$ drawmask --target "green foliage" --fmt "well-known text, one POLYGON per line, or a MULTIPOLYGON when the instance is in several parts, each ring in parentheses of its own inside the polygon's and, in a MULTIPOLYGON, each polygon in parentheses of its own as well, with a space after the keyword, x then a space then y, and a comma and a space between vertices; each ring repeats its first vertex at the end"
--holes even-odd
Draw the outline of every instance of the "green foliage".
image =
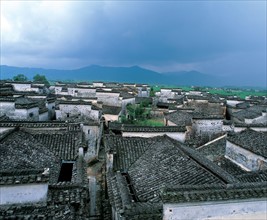
POLYGON ((49 86, 50 85, 48 81, 44 75, 40 75, 38 74, 33 77, 33 82, 38 83, 42 83, 46 85, 47 86, 49 86))
POLYGON ((13 77, 14 82, 15 81, 21 81, 19 82, 27 81, 28 80, 26 76, 23 74, 19 74, 13 77))
POLYGON ((247 96, 267 96, 267 92, 265 91, 246 90, 234 89, 208 89, 210 90, 206 90, 211 94, 214 94, 230 96, 235 96, 239 97, 243 99, 247 96))
POLYGON ((138 105, 128 104, 127 107, 126 105, 127 113, 129 117, 128 119, 124 118, 126 119, 123 118, 124 122, 132 123, 136 121, 145 120, 150 118, 150 112, 149 103, 147 102, 141 102, 140 105, 138 105))

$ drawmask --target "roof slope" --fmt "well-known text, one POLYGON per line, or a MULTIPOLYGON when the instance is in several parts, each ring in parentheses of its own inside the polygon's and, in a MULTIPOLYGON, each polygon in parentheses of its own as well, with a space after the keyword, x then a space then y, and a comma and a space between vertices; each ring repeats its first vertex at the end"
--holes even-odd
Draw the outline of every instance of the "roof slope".
POLYGON ((177 144, 175 144, 164 136, 163 138, 157 138, 157 141, 137 160, 135 162, 129 169, 129 174, 137 195, 140 201, 159 201, 159 190, 166 186, 170 186, 187 184, 198 185, 198 184, 215 183, 220 184, 224 182, 214 175, 182 151, 177 144))
POLYGON ((44 145, 40 143, 30 134, 24 131, 19 130, 15 130, 1 139, 0 142, 0 170, 10 170, 33 169, 39 169, 50 168, 52 175, 52 179, 56 180, 57 177, 53 178, 53 174, 58 173, 60 168, 60 160, 44 145))
POLYGON ((152 144, 155 144, 156 139, 136 138, 130 138, 118 136, 111 135, 105 137, 105 141, 106 149, 107 151, 108 148, 115 152, 114 159, 114 163, 113 167, 114 171, 115 171, 119 170, 124 171, 128 170, 131 165, 142 155, 144 154, 144 152, 150 148, 152 144))
POLYGON ((79 131, 54 131, 50 132, 46 131, 47 132, 41 131, 31 131, 32 136, 38 141, 42 144, 48 147, 48 149, 61 159, 66 160, 75 160, 76 157, 78 152, 78 148, 82 141, 81 136, 81 132, 79 131))

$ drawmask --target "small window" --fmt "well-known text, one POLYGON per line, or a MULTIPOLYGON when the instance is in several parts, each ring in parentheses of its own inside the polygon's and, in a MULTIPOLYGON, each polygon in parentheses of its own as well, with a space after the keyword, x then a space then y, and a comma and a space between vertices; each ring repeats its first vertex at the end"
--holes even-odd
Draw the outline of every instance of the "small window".
POLYGON ((68 117, 71 115, 68 113, 65 115, 68 117))
POLYGON ((88 131, 88 134, 90 134, 90 128, 88 131))
POLYGON ((31 112, 29 115, 29 117, 33 117, 35 115, 31 112))
POLYGON ((72 174, 73 166, 74 163, 72 162, 63 162, 61 166, 60 174, 58 180, 58 182, 70 182, 72 178, 72 174))

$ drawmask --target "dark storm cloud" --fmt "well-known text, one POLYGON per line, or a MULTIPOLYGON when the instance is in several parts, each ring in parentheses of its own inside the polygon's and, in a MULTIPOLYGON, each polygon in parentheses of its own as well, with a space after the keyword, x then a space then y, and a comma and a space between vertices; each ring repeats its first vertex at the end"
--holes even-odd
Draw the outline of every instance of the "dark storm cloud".
POLYGON ((157 70, 168 70, 197 69, 216 74, 230 74, 227 65, 238 72, 244 74, 249 74, 248 70, 256 69, 262 77, 266 72, 266 62, 263 58, 266 50, 266 1, 260 1, 116 1, 99 2, 87 1, 59 1, 56 9, 54 3, 44 2, 44 4, 32 4, 28 2, 26 6, 22 4, 15 12, 12 6, 3 15, 6 21, 4 26, 6 30, 2 35, 2 57, 6 64, 23 65, 22 61, 29 66, 35 66, 65 68, 72 68, 90 64, 113 65, 137 65, 150 66, 157 70), (231 64, 231 57, 236 57, 231 64), (253 54, 253 60, 248 58, 253 54), (246 68, 241 67, 245 62, 246 68), (255 56, 260 58, 255 61, 255 56))

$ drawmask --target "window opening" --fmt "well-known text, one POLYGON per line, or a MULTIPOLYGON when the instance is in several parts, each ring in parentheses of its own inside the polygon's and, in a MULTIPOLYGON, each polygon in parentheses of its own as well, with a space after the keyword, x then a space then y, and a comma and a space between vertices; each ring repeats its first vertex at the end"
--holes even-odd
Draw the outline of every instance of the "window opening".
POLYGON ((69 161, 65 162, 62 162, 61 167, 60 174, 58 180, 58 182, 70 182, 72 178, 72 174, 73 166, 74 162, 70 162, 69 161))

